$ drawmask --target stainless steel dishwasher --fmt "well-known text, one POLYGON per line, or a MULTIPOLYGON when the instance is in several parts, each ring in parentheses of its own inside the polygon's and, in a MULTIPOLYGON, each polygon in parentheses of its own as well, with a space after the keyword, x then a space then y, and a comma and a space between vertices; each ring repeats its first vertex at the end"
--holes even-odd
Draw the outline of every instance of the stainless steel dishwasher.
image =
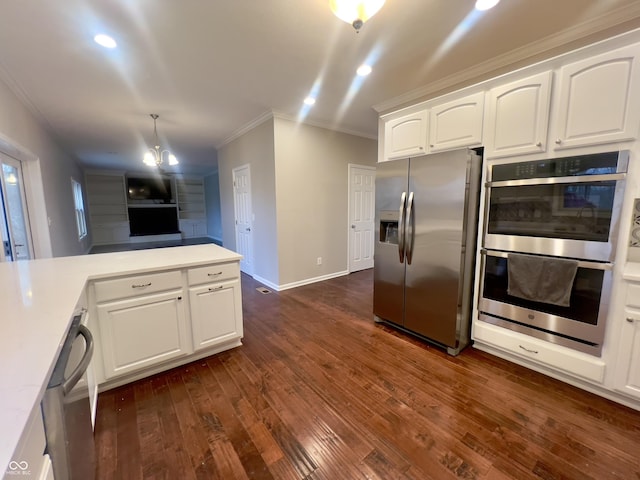
POLYGON ((89 388, 85 382, 81 393, 73 387, 86 375, 92 357, 94 345, 91 333, 83 323, 85 311, 74 316, 68 333, 50 379, 42 401, 42 407, 48 453, 52 462, 55 480, 93 480, 95 476, 95 457, 89 388), (83 349, 81 355, 74 350, 83 349))

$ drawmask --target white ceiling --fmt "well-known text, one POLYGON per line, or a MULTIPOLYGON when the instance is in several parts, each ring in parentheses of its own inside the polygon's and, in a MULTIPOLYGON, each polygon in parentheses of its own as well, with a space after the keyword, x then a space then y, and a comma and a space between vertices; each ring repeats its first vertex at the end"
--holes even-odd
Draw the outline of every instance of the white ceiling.
POLYGON ((430 93, 427 85, 447 86, 447 79, 475 80, 524 56, 549 55, 556 45, 569 43, 571 48, 617 32, 640 27, 640 2, 636 0, 504 0, 494 9, 481 14, 473 11, 474 0, 391 0, 356 34, 352 27, 333 16, 324 0, 3 0, 0 16, 0 75, 66 149, 85 166, 99 168, 140 169, 142 152, 153 137, 150 113, 159 113, 158 130, 163 142, 180 158, 181 166, 168 169, 188 173, 206 173, 215 169, 215 150, 241 128, 269 111, 342 131, 375 137, 377 132, 377 113, 373 107, 382 108, 430 93), (112 35, 120 45, 115 51, 104 50, 91 40, 99 31, 112 35), (358 84, 354 79, 356 68, 368 58, 374 63, 373 73, 358 84), (317 103, 304 116, 302 100, 312 91, 317 92, 317 103))

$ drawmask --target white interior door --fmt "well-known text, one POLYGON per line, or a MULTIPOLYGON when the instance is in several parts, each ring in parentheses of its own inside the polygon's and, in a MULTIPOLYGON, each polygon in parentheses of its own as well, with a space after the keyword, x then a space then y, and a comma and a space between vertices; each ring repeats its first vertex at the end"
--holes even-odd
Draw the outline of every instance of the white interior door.
POLYGON ((349 271, 353 272, 373 267, 375 201, 375 167, 349 165, 349 271))
POLYGON ((250 176, 250 166, 247 165, 233 169, 234 201, 235 223, 236 251, 244 257, 240 263, 241 271, 249 275, 253 275, 253 246, 252 217, 251 183, 250 176))
POLYGON ((2 170, 0 178, 0 235, 2 242, 2 252, 0 256, 0 260, 5 261, 23 260, 33 258, 31 236, 29 226, 29 221, 24 189, 24 185, 21 162, 5 155, 0 153, 0 158, 2 170))

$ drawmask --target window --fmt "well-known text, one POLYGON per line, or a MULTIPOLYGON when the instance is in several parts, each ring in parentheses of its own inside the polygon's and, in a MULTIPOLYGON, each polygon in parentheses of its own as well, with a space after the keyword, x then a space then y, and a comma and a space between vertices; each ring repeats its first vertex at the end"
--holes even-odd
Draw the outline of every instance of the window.
POLYGON ((83 198, 82 188, 81 184, 72 178, 71 181, 75 207, 75 214, 78 233, 79 239, 82 240, 87 234, 87 228, 84 205, 83 198))

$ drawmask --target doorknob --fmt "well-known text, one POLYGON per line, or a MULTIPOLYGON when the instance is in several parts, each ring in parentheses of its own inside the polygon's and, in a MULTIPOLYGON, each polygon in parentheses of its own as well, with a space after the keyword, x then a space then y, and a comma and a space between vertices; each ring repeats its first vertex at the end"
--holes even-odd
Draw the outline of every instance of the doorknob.
POLYGON ((252 231, 251 230, 248 226, 245 230, 248 232, 252 231))

